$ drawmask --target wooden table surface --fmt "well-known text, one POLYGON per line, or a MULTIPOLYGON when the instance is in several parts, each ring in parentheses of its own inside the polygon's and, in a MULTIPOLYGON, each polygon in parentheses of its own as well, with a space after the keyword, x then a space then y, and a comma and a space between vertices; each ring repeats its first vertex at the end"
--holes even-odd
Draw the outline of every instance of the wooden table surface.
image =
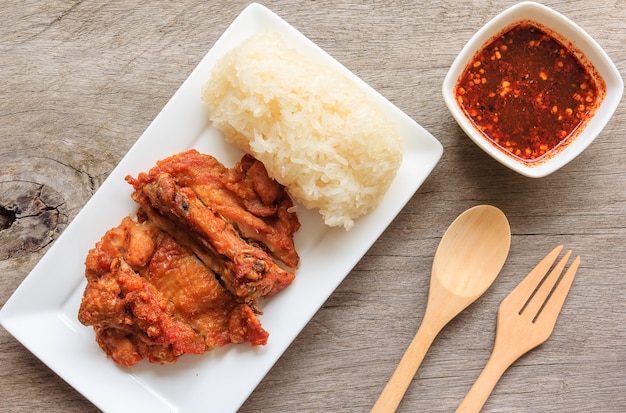
MULTIPOLYGON (((450 412, 456 408, 485 364, 493 345, 497 305, 553 245, 564 244, 582 256, 581 266, 551 339, 519 360, 504 375, 483 410, 495 412, 614 412, 626 410, 626 149, 626 106, 623 100, 604 130, 586 151, 560 171, 542 179, 525 178, 499 165, 468 139, 450 116, 441 96, 441 83, 453 60, 474 31, 515 1, 339 1, 267 0, 265 4, 350 69, 433 134, 445 147, 440 163, 402 211, 294 341, 241 408, 240 412, 284 412, 369 411, 419 326, 425 308, 432 258, 444 231, 458 214, 476 204, 488 203, 501 208, 509 219, 513 235, 510 255, 498 279, 487 293, 443 330, 434 343, 400 405, 399 411, 450 412)), ((0 304, 4 304, 235 17, 249 4, 244 1, 173 1, 161 2, 113 1, 6 0, 0 3, 0 212, 0 304), (11 205, 31 210, 11 220, 11 205)), ((0 412, 89 412, 98 410, 4 330, 0 328, 0 412)), ((576 22, 604 48, 624 76, 626 72, 626 3, 622 0, 547 1, 543 2, 576 22)))

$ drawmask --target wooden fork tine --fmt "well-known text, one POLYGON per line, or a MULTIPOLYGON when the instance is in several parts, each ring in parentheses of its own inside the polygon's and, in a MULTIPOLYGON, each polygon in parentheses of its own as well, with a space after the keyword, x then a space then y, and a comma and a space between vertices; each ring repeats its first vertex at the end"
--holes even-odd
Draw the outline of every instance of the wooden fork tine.
POLYGON ((536 321, 547 324, 551 323, 553 329, 559 314, 575 277, 580 262, 580 258, 578 255, 563 276, 536 321))
POLYGON ((541 285, 529 299, 526 305, 522 310, 521 315, 526 318, 533 320, 541 310, 558 280, 572 252, 568 251, 565 255, 553 269, 550 273, 544 280, 541 285))
POLYGON ((562 245, 556 247, 532 270, 503 301, 501 305, 514 308, 521 310, 526 303, 533 292, 555 261, 563 247, 562 245))

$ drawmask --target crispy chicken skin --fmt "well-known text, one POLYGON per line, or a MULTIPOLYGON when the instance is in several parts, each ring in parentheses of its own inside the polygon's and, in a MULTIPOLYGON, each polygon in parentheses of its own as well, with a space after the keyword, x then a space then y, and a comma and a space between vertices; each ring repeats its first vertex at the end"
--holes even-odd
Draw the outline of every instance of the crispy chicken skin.
POLYGON ((198 256, 220 276, 224 284, 231 292, 247 301, 252 302, 258 298, 274 295, 289 285, 294 280, 294 274, 278 266, 270 256, 274 256, 293 268, 298 266, 299 258, 294 247, 293 236, 299 227, 297 216, 291 211, 292 201, 282 187, 269 178, 262 164, 247 155, 230 171, 212 157, 191 150, 160 161, 148 174, 142 173, 137 179, 128 177, 127 181, 133 185, 135 192, 132 196, 166 231, 173 232, 168 220, 186 229, 194 244, 204 246, 205 254, 198 256))
POLYGON ((156 180, 143 186, 142 191, 153 205, 166 217, 188 230, 191 235, 216 256, 222 257, 221 261, 226 270, 220 273, 221 278, 227 288, 236 295, 248 301, 253 301, 258 298, 271 296, 288 286, 294 280, 294 274, 279 267, 264 250, 243 240, 234 227, 222 219, 200 201, 190 188, 178 187, 168 174, 160 174, 156 180))
POLYGON ((160 161, 149 172, 125 178, 135 189, 131 197, 139 204, 136 221, 128 216, 116 227, 109 230, 88 254, 85 264, 86 286, 78 315, 79 322, 94 328, 97 343, 118 365, 128 367, 145 360, 157 363, 174 363, 182 354, 201 354, 210 349, 232 343, 249 343, 254 346, 267 344, 268 336, 257 317, 259 298, 272 296, 290 285, 296 275, 276 264, 274 257, 290 268, 297 268, 300 261, 292 239, 300 225, 291 200, 284 188, 270 178, 262 164, 246 154, 233 169, 226 168, 213 157, 191 150, 160 161))
POLYGON ((253 345, 265 345, 269 335, 262 327, 252 308, 238 300, 220 284, 213 273, 192 253, 178 244, 151 222, 137 223, 127 216, 119 226, 107 232, 87 256, 86 271, 88 281, 78 315, 80 323, 93 326, 98 344, 118 365, 129 367, 146 358, 149 362, 172 363, 183 354, 200 354, 212 348, 231 343, 249 342, 253 345))
POLYGON ((194 150, 190 150, 160 161, 148 174, 140 174, 137 179, 127 178, 136 190, 141 190, 141 186, 154 181, 163 173, 170 175, 178 187, 189 187, 200 201, 236 229, 244 239, 259 243, 273 255, 291 268, 298 268, 299 258, 294 246, 293 237, 300 225, 296 215, 293 211, 293 202, 283 187, 269 177, 263 164, 246 154, 231 170, 225 167, 213 157, 194 150))
POLYGON ((227 290, 220 285, 214 273, 192 254, 178 245, 171 237, 165 237, 152 257, 145 278, 164 294, 165 298, 173 303, 177 317, 188 322, 191 327, 203 336, 207 348, 219 347, 229 343, 249 342, 255 345, 266 344, 268 335, 262 328, 252 309, 246 304, 240 302, 227 290))

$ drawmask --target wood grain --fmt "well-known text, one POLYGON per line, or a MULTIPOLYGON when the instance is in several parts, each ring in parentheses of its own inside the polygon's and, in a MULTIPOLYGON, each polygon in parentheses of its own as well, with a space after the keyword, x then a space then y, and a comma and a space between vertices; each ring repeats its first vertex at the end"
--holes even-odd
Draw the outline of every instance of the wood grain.
MULTIPOLYGON (((423 319, 433 254, 446 227, 461 211, 480 203, 494 204, 507 214, 513 234, 511 252, 499 278, 487 293, 443 330, 429 350, 398 411, 450 412, 456 408, 485 364, 493 344, 497 305, 538 261, 558 243, 581 255, 581 266, 554 333, 544 345, 521 358, 505 374, 484 407, 484 412, 613 412, 626 410, 626 300, 624 272, 626 265, 626 152, 623 148, 626 114, 623 100, 601 135, 582 155, 555 174, 536 180, 522 177, 499 165, 473 144, 458 127, 444 105, 440 89, 448 68, 469 37, 486 21, 516 2, 500 0, 483 1, 271 0, 263 2, 402 109, 442 142, 445 153, 435 170, 386 231, 314 317, 241 408, 241 412, 318 411, 364 412, 371 408, 423 319)), ((236 16, 249 2, 188 0, 164 2, 48 0, 8 0, 0 3, 0 182, 0 305, 11 295, 236 16), (12 215, 16 205, 30 213, 12 215)), ((14 412, 90 412, 98 410, 49 369, 4 330, 0 328, 0 410, 14 412)), ((626 73, 626 6, 623 1, 556 0, 543 2, 578 23, 605 49, 624 77, 626 73)))

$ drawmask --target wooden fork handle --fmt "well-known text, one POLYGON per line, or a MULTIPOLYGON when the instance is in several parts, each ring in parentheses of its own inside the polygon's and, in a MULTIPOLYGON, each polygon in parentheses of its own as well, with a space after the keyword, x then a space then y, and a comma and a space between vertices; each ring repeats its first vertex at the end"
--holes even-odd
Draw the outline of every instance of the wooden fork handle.
POLYGON ((477 413, 481 410, 497 383, 508 367, 511 364, 496 355, 498 353, 493 353, 479 376, 456 411, 456 413, 477 413))

